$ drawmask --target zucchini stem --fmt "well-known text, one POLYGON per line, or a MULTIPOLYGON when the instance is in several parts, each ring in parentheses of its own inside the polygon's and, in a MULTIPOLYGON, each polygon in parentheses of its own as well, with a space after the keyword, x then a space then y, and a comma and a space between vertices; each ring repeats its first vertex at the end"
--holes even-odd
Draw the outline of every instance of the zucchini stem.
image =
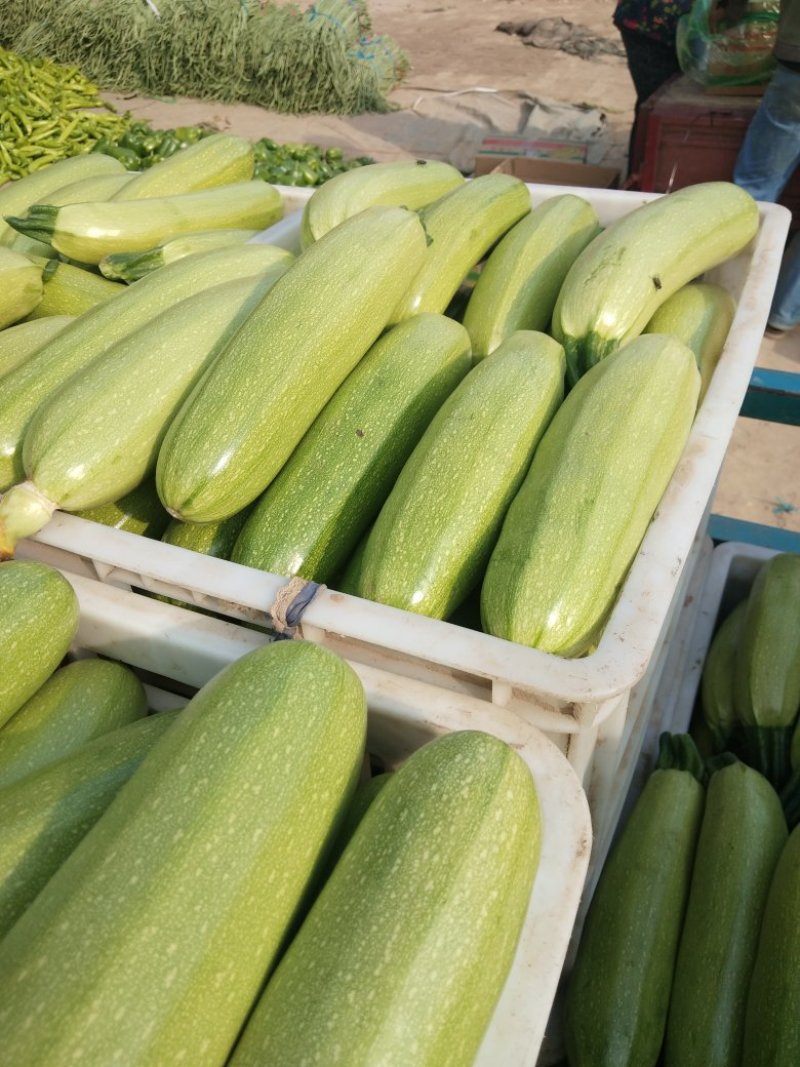
POLYGON ((24 217, 7 216, 4 221, 14 229, 25 236, 50 245, 55 229, 56 216, 59 210, 57 206, 49 205, 33 205, 24 217))

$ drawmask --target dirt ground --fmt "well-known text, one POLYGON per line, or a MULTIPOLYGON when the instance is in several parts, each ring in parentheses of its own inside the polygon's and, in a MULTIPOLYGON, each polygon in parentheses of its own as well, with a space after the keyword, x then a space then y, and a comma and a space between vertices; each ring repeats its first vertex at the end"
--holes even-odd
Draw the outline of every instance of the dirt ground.
MULTIPOLYGON (((325 145, 340 144, 354 154, 368 153, 378 160, 410 155, 438 155, 456 160, 475 150, 488 126, 510 130, 520 102, 527 97, 598 108, 606 120, 602 162, 623 165, 635 98, 624 58, 605 54, 589 61, 562 52, 525 46, 518 38, 495 31, 498 22, 531 20, 558 15, 610 39, 618 39, 611 20, 612 4, 605 0, 369 0, 375 32, 391 35, 408 53, 413 67, 406 84, 392 95, 400 110, 390 114, 362 116, 349 119, 273 115, 255 107, 182 100, 150 101, 112 97, 115 103, 163 127, 205 120, 254 138, 266 135, 282 141, 310 141, 325 145), (459 132, 472 123, 466 143, 459 132)), ((739 419, 721 477, 715 505, 716 512, 800 531, 800 429, 739 419)), ((764 339, 758 365, 800 373, 800 329, 784 337, 764 339)))

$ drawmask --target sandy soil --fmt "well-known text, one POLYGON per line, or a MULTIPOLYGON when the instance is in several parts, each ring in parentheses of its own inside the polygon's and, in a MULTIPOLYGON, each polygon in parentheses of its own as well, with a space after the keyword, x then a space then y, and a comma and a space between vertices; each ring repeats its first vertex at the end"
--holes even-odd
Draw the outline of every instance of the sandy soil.
MULTIPOLYGON (((347 121, 335 118, 276 116, 254 107, 191 101, 114 100, 161 127, 205 120, 254 138, 266 135, 285 141, 313 141, 325 145, 340 144, 358 154, 367 152, 377 159, 400 158, 415 148, 421 154, 433 150, 430 127, 412 122, 418 101, 477 87, 498 90, 504 98, 522 93, 572 104, 591 104, 604 112, 610 133, 608 161, 616 163, 623 160, 632 114, 634 95, 624 59, 605 55, 589 61, 560 52, 524 46, 520 40, 494 30, 500 21, 520 21, 558 15, 614 39, 610 0, 398 0, 371 0, 370 5, 375 31, 393 36, 408 52, 413 66, 407 84, 393 94, 393 101, 404 111, 386 116, 366 116, 347 121)), ((777 426, 739 419, 722 473, 714 510, 721 513, 800 531, 800 428, 777 426)), ((764 338, 758 365, 800 372, 800 330, 779 339, 764 338)))

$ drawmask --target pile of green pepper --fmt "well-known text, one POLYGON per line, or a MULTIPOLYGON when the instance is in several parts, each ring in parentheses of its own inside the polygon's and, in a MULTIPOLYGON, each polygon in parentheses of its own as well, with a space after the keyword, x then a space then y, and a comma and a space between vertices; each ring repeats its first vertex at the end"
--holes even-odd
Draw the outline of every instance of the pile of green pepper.
MULTIPOLYGON (((265 136, 253 144, 256 162, 255 177, 271 183, 298 186, 317 186, 339 173, 374 161, 367 156, 345 161, 342 150, 338 148, 323 149, 313 145, 299 144, 280 144, 265 136)), ((133 121, 118 139, 105 138, 99 141, 92 149, 115 157, 130 170, 143 170, 213 133, 215 129, 202 125, 157 131, 144 121, 133 121)))
MULTIPOLYGON (((144 170, 216 131, 203 124, 155 131, 148 122, 117 114, 101 100, 97 87, 77 70, 42 59, 28 59, 12 51, 0 48, 0 183, 21 177, 62 158, 96 150, 119 160, 128 170, 144 170)), ((367 157, 345 160, 341 149, 302 144, 279 144, 266 136, 254 143, 255 177, 271 183, 300 186, 316 186, 345 171, 374 161, 367 157)))
POLYGON ((62 158, 88 152, 101 138, 113 143, 128 126, 128 119, 116 114, 104 104, 95 85, 89 81, 74 67, 64 67, 45 59, 27 59, 12 51, 0 48, 0 182, 20 178, 62 158))

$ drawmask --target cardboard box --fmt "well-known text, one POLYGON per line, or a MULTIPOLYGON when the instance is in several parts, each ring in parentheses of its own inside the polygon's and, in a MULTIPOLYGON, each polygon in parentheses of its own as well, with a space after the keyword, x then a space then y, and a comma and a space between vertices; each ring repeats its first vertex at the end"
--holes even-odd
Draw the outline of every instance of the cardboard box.
POLYGON ((582 163, 587 162, 588 144, 582 141, 569 141, 537 138, 533 139, 512 135, 483 138, 479 154, 504 158, 517 156, 529 158, 540 158, 582 163))
POLYGON ((545 184, 607 189, 618 188, 620 183, 620 171, 614 168, 548 159, 537 159, 521 157, 509 157, 502 159, 495 156, 478 155, 475 160, 475 176, 494 172, 511 174, 528 183, 545 184))

